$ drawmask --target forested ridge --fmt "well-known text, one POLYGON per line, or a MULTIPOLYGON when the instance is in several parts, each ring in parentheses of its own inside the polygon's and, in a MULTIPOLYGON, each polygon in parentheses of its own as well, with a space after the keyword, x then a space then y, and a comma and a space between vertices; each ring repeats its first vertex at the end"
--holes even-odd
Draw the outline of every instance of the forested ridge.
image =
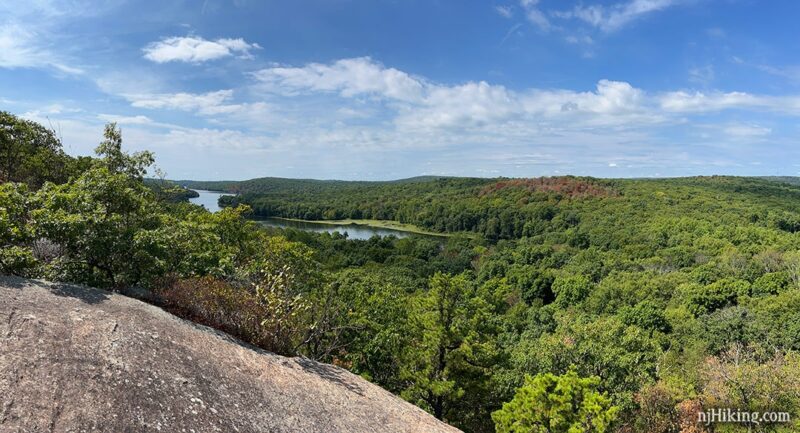
POLYGON ((800 189, 786 182, 775 182, 770 179, 711 176, 668 179, 602 179, 571 177, 524 179, 428 178, 389 182, 316 181, 269 178, 238 182, 177 182, 184 185, 230 192, 239 195, 223 197, 222 205, 248 204, 257 216, 297 218, 311 220, 359 219, 392 220, 442 232, 477 232, 491 240, 529 237, 560 229, 579 228, 578 218, 587 218, 586 227, 609 228, 617 221, 631 221, 640 224, 658 217, 672 216, 676 218, 691 215, 699 221, 751 224, 794 232, 800 223, 796 218, 800 189))
POLYGON ((259 347, 285 355, 301 355, 347 368, 467 432, 657 432, 798 431, 800 405, 800 187, 769 179, 716 176, 668 179, 601 179, 578 177, 495 179, 426 177, 394 182, 342 182, 268 178, 242 182, 143 181, 154 156, 148 153, 130 154, 123 151, 121 131, 109 124, 96 158, 76 160, 63 154, 51 133, 7 114, 0 138, 17 146, 13 158, 34 159, 22 165, 0 159, 4 183, 0 187, 0 269, 2 273, 87 284, 113 290, 142 289, 171 312, 223 330, 259 347), (421 237, 348 240, 344 235, 263 228, 249 219, 254 215, 315 219, 389 219, 455 235, 444 240, 421 237), (792 423, 698 424, 697 413, 714 408, 788 412, 792 423), (228 207, 215 215, 183 201, 175 185, 238 193, 223 199, 228 207), (69 171, 49 171, 50 163, 69 171))

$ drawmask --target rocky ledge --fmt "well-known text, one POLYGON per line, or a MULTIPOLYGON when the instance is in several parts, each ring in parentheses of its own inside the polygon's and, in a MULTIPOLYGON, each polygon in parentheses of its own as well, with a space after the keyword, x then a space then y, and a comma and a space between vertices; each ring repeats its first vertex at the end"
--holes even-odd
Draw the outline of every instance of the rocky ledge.
POLYGON ((301 358, 287 358, 250 347, 222 333, 182 320, 158 308, 124 296, 90 288, 5 277, 0 277, 0 432, 336 432, 454 432, 458 431, 388 392, 340 368, 301 358))

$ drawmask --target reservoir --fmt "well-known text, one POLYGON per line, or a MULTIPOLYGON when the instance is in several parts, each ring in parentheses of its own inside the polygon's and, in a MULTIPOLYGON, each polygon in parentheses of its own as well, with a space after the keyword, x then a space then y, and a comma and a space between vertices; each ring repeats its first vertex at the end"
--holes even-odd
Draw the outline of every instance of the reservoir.
POLYGON ((227 196, 232 194, 214 191, 200 190, 193 190, 199 194, 199 196, 194 198, 190 198, 189 201, 194 204, 202 206, 210 212, 217 212, 221 209, 218 204, 218 201, 221 196, 227 196))
POLYGON ((374 236, 388 236, 392 235, 401 238, 407 237, 413 234, 409 232, 358 224, 332 224, 293 220, 278 218, 264 218, 256 220, 261 224, 268 227, 285 228, 316 232, 320 233, 325 232, 331 233, 338 232, 342 234, 347 234, 349 239, 355 239, 364 240, 369 239, 374 236))
MULTIPOLYGON (((410 232, 381 227, 376 227, 360 224, 333 224, 278 218, 261 218, 255 220, 259 223, 267 227, 282 228, 284 229, 289 228, 320 233, 325 232, 331 233, 338 232, 342 234, 346 233, 349 239, 367 240, 374 236, 395 236, 399 238, 403 238, 414 235, 410 232)), ((205 207, 209 212, 216 212, 221 209, 218 204, 220 196, 233 195, 228 193, 204 190, 195 190, 199 195, 199 197, 189 199, 191 203, 205 207)))

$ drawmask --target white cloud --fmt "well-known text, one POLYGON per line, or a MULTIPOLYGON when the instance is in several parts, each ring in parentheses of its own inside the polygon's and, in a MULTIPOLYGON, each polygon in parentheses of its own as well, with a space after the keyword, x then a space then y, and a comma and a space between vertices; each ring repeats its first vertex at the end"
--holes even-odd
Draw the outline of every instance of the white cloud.
POLYGON ((724 133, 732 137, 747 138, 764 137, 770 135, 773 129, 757 125, 739 124, 732 124, 726 126, 722 129, 724 133))
MULTIPOLYGON (((159 161, 173 161, 178 167, 187 147, 213 158, 213 167, 250 165, 268 151, 281 156, 274 163, 263 157, 247 176, 265 175, 268 166, 277 175, 293 175, 284 168, 288 165, 308 170, 320 170, 317 176, 342 177, 343 167, 385 166, 385 158, 424 153, 431 163, 431 171, 454 170, 461 175, 472 169, 498 170, 507 175, 545 174, 544 169, 579 174, 588 167, 612 174, 617 166, 634 176, 651 172, 631 170, 658 170, 667 163, 675 167, 710 166, 715 162, 702 154, 710 149, 727 149, 776 141, 783 137, 764 125, 736 123, 718 113, 729 110, 745 110, 800 117, 800 97, 774 96, 734 92, 699 91, 648 92, 625 81, 602 80, 587 90, 548 88, 513 88, 478 80, 446 85, 393 68, 366 57, 295 66, 274 66, 251 73, 249 87, 194 93, 165 91, 165 82, 120 94, 135 109, 148 110, 147 115, 128 109, 123 116, 109 114, 91 115, 90 122, 100 124, 95 135, 99 136, 103 120, 124 123, 126 138, 138 146, 152 146, 159 154, 159 161), (191 128, 157 123, 158 110, 178 110, 194 116, 191 128), (313 158, 321 151, 336 154, 329 159, 313 158), (706 135, 680 133, 695 126, 706 135), (706 126, 697 123, 719 118, 724 119, 706 126)), ((406 167, 420 167, 418 159, 397 160, 398 174, 379 173, 374 176, 402 176, 406 167)), ((61 108, 54 104, 48 109, 57 114, 61 108)), ((762 118, 757 122, 779 124, 762 118)), ((227 172, 241 178, 245 173, 227 172)), ((736 161, 734 155, 722 162, 736 161)), ((93 136, 91 146, 99 140, 93 136)))
POLYGON ((796 65, 785 66, 781 67, 777 67, 769 65, 758 65, 757 68, 762 71, 772 75, 788 79, 788 80, 796 83, 800 82, 800 66, 796 65))
POLYGON ((60 55, 41 45, 43 36, 29 27, 18 24, 9 23, 0 26, 0 67, 9 69, 20 68, 37 68, 52 69, 58 72, 75 75, 84 73, 82 69, 67 65, 60 55))
POLYGON ((230 129, 196 128, 181 128, 171 130, 163 137, 164 141, 162 144, 166 146, 181 147, 189 143, 196 147, 230 151, 245 151, 249 152, 266 150, 269 146, 270 140, 264 137, 230 129))
POLYGON ((146 116, 141 115, 131 116, 125 116, 106 114, 100 114, 96 117, 105 122, 113 122, 124 125, 144 125, 153 124, 153 120, 146 116))
POLYGON ((706 66, 690 68, 688 73, 690 82, 699 84, 703 85, 707 85, 714 81, 715 75, 715 71, 713 65, 706 65, 706 66))
POLYGON ((664 93, 658 97, 660 106, 666 112, 692 113, 713 112, 734 109, 764 110, 777 112, 789 115, 800 115, 800 96, 774 96, 756 95, 743 92, 713 92, 709 93, 697 92, 676 91, 664 93))
POLYGON ((607 80, 602 80, 598 83, 596 93, 584 93, 579 95, 575 98, 578 102, 578 107, 582 110, 601 114, 628 113, 640 110, 644 99, 644 91, 633 87, 630 83, 607 80))
POLYGON ((589 36, 582 36, 570 35, 564 38, 567 43, 578 45, 590 45, 594 44, 594 39, 589 36))
POLYGON ((774 97, 735 92, 727 93, 709 93, 681 91, 651 94, 624 82, 600 79, 594 91, 582 92, 557 89, 542 89, 512 90, 485 82, 469 82, 457 85, 441 85, 380 64, 368 58, 341 59, 330 64, 311 64, 301 67, 276 67, 264 69, 253 74, 258 83, 270 92, 289 97, 317 94, 334 94, 352 101, 367 95, 373 100, 390 102, 390 109, 397 112, 394 122, 400 128, 420 129, 443 128, 496 128, 522 123, 530 126, 543 122, 571 122, 573 127, 639 127, 662 123, 677 115, 720 111, 732 109, 761 109, 792 115, 800 114, 800 99, 792 97, 774 97))
POLYGON ((503 5, 497 5, 499 6, 495 6, 495 11, 501 16, 505 18, 512 18, 513 16, 513 9, 511 6, 503 5))
POLYGON ((85 74, 84 68, 76 64, 74 48, 75 44, 63 27, 77 18, 98 17, 112 10, 125 0, 105 0, 101 2, 90 0, 28 0, 24 1, 0 1, 0 68, 32 68, 48 70, 57 76, 85 74))
POLYGON ((680 0, 630 0, 624 3, 620 3, 609 6, 599 5, 591 5, 585 6, 581 4, 577 5, 572 10, 566 11, 555 12, 554 16, 566 19, 578 19, 604 31, 609 32, 615 31, 639 18, 651 13, 666 9, 679 3, 680 0))
POLYGON ((27 0, 29 1, 9 2, 0 3, 0 16, 7 16, 17 18, 35 17, 39 20, 69 17, 95 17, 107 13, 127 0, 105 0, 99 2, 95 0, 27 0))
POLYGON ((735 64, 754 68, 760 71, 773 76, 783 78, 793 83, 800 83, 800 65, 773 65, 751 62, 735 55, 730 57, 730 62, 735 64))
POLYGON ((196 36, 188 36, 184 37, 169 37, 150 44, 143 49, 145 58, 157 63, 163 63, 175 61, 193 63, 200 63, 236 55, 240 58, 252 58, 251 50, 262 48, 257 44, 245 42, 242 38, 233 39, 223 38, 212 41, 196 36))
POLYGON ((64 103, 53 103, 44 106, 44 107, 35 110, 32 112, 41 115, 52 115, 56 114, 77 113, 84 111, 79 108, 72 106, 65 106, 64 103))
MULTIPOLYGON (((280 165, 271 168, 284 171, 287 164, 315 170, 336 178, 343 174, 328 167, 379 164, 393 152, 429 152, 436 157, 430 170, 453 170, 453 164, 488 169, 503 167, 502 173, 531 174, 520 170, 555 170, 580 174, 578 167, 593 167, 597 170, 615 170, 613 163, 630 170, 657 170, 666 160, 679 167, 709 166, 715 162, 685 152, 687 143, 670 136, 669 130, 695 124, 700 115, 731 110, 752 110, 776 112, 782 115, 800 115, 800 99, 736 93, 683 91, 651 93, 623 81, 600 80, 593 89, 584 91, 540 88, 514 89, 482 81, 453 84, 438 83, 383 65, 366 57, 297 66, 275 66, 252 73, 252 88, 235 91, 231 89, 202 93, 177 93, 157 92, 124 94, 134 108, 153 110, 178 110, 201 116, 202 127, 185 128, 149 122, 153 115, 101 116, 102 120, 115 120, 128 124, 127 137, 147 129, 149 135, 158 137, 158 152, 171 156, 174 148, 191 147, 218 155, 226 149, 241 163, 247 163, 245 155, 261 155, 268 150, 282 154, 280 165), (318 164, 312 156, 321 151, 337 150, 336 160, 318 164), (246 102, 238 99, 244 97, 263 99, 246 102)), ((700 149, 723 148, 775 139, 770 128, 726 122, 703 128, 707 136, 690 135, 700 149)))
POLYGON ((538 115, 558 116, 591 113, 604 115, 621 114, 637 114, 645 100, 644 93, 627 83, 603 80, 598 83, 596 92, 580 92, 533 89, 521 92, 510 91, 502 86, 492 85, 486 82, 470 82, 453 86, 439 85, 392 68, 388 68, 367 58, 342 59, 329 65, 315 63, 300 67, 273 67, 256 72, 252 75, 269 91, 285 95, 294 95, 308 93, 335 93, 346 98, 369 96, 395 103, 400 113, 397 122, 407 126, 414 125, 424 127, 446 127, 462 125, 481 125, 512 120, 516 118, 538 115))
POLYGON ((511 27, 506 33, 504 37, 502 39, 500 43, 501 46, 513 35, 518 33, 518 30, 522 27, 522 23, 518 23, 511 26, 511 27))
POLYGON ((720 93, 707 94, 700 92, 691 93, 684 91, 666 92, 660 99, 660 104, 663 109, 670 112, 697 112, 716 111, 743 106, 751 106, 758 101, 751 95, 742 92, 720 93))
POLYGON ((387 68, 367 57, 343 59, 328 65, 316 63, 312 63, 302 67, 274 67, 260 70, 252 74, 262 85, 266 89, 273 92, 287 94, 310 91, 323 92, 336 92, 346 97, 376 95, 403 101, 411 101, 418 100, 425 84, 419 79, 393 68, 387 68))
POLYGON ((526 18, 540 29, 544 31, 549 31, 552 27, 551 23, 543 11, 540 10, 538 6, 539 0, 520 0, 520 4, 525 11, 526 18))
POLYGON ((441 86, 431 85, 427 86, 425 94, 418 104, 403 109, 401 115, 396 121, 404 127, 415 128, 479 127, 487 125, 507 122, 520 115, 522 106, 520 102, 513 93, 501 86, 494 86, 482 81, 468 83, 456 86, 441 86))
POLYGON ((566 90, 531 89, 521 92, 510 91, 502 86, 492 85, 485 82, 469 83, 457 86, 431 86, 420 104, 402 110, 397 122, 404 127, 415 128, 471 128, 494 129, 513 128, 529 131, 570 122, 574 128, 619 125, 639 126, 661 121, 660 116, 648 112, 646 97, 643 92, 627 83, 601 80, 594 92, 577 92, 566 90))
POLYGON ((528 93, 525 99, 527 107, 530 112, 552 115, 566 115, 572 113, 616 114, 625 114, 643 111, 644 92, 632 86, 628 83, 605 80, 601 80, 597 85, 595 92, 578 92, 567 90, 533 90, 528 93))
POLYGON ((170 109, 186 111, 198 111, 221 106, 233 97, 233 90, 219 90, 219 91, 197 94, 191 93, 139 94, 127 94, 123 96, 130 101, 132 106, 140 108, 155 109, 170 109))
POLYGON ((174 93, 121 94, 121 96, 128 100, 132 107, 154 110, 175 110, 195 113, 209 118, 214 122, 223 123, 215 117, 224 116, 227 122, 265 122, 275 109, 269 104, 262 101, 250 103, 233 103, 234 91, 229 89, 203 93, 188 93, 184 92, 174 93))

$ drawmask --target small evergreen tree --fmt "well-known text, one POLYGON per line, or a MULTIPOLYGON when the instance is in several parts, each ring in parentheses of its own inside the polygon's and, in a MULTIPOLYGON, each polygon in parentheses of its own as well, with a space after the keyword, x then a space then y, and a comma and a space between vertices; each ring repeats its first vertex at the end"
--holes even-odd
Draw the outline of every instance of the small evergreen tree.
POLYGON ((492 414, 497 433, 602 433, 608 431, 610 424, 615 420, 619 408, 612 405, 606 394, 598 391, 600 379, 596 377, 582 378, 573 370, 561 376, 548 373, 526 378, 524 385, 518 389, 512 401, 504 404, 502 408, 492 414))

